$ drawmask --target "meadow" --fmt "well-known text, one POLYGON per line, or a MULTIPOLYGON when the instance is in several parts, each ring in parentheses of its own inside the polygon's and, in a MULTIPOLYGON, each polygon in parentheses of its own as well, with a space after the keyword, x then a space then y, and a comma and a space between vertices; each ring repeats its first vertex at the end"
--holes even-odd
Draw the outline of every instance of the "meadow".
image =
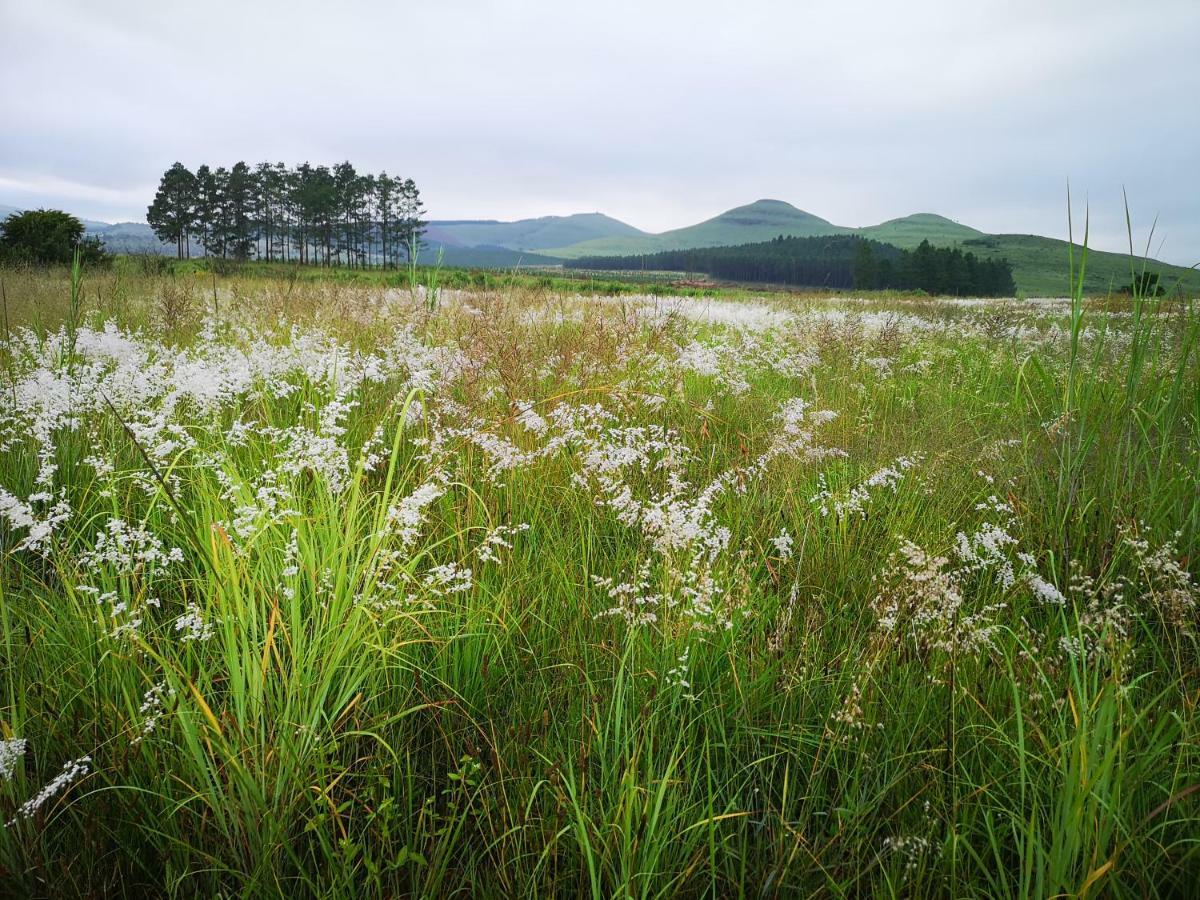
POLYGON ((8 896, 433 897, 1188 896, 1200 878, 1200 588, 1196 548, 1200 527, 1200 310, 1185 300, 1083 298, 977 301, 893 296, 589 294, 583 285, 528 278, 453 287, 314 277, 148 273, 121 266, 110 272, 4 270, 0 386, 0 892, 8 896))

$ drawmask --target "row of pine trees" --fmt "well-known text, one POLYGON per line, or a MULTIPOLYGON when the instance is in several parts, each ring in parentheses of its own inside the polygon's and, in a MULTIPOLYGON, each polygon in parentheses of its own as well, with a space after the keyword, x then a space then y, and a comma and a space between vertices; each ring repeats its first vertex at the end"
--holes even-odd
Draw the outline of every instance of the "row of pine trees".
POLYGON ((200 165, 194 173, 178 161, 164 173, 146 219, 161 241, 175 244, 178 258, 190 257, 194 245, 206 255, 238 260, 259 259, 329 266, 397 266, 417 251, 424 228, 422 200, 414 181, 381 174, 359 174, 349 161, 332 166, 303 164, 290 168, 283 163, 261 163, 254 167, 240 161, 228 168, 200 165))

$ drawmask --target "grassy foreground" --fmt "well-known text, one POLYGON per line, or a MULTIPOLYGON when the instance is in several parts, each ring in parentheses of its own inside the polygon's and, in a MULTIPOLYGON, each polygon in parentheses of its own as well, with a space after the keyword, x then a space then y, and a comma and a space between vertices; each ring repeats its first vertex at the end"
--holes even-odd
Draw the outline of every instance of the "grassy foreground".
POLYGON ((6 272, 0 408, 0 894, 19 896, 989 896, 1183 896, 1200 880, 1197 537, 1200 533, 1200 312, 1186 304, 571 296, 532 288, 434 293, 343 282, 90 276, 72 292, 66 275, 6 272))

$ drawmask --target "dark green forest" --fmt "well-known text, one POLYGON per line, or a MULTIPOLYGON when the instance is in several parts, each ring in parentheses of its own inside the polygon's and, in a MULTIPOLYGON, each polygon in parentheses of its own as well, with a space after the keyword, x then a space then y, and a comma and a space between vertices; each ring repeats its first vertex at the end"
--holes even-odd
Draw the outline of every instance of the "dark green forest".
POLYGON ((573 261, 573 266, 584 269, 619 270, 659 270, 701 273, 724 280, 842 289, 863 289, 921 290, 933 294, 971 296, 1010 296, 1017 292, 1008 260, 983 260, 958 248, 934 247, 927 240, 911 251, 852 235, 809 237, 780 237, 764 242, 733 246, 664 251, 648 255, 587 257, 573 261))
POLYGON ((190 256, 194 245, 205 255, 244 260, 253 258, 330 266, 393 266, 408 259, 424 229, 420 193, 413 181, 386 174, 359 174, 349 161, 330 166, 303 164, 290 168, 283 163, 261 163, 253 167, 241 161, 228 168, 200 165, 194 173, 178 161, 165 172, 146 215, 149 224, 161 241, 175 244, 179 259, 190 256))

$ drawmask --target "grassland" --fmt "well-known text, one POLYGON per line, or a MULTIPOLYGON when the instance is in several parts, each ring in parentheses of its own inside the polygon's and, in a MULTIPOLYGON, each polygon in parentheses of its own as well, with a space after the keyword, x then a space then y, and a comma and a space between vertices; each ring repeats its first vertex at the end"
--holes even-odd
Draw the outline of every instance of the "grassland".
POLYGON ((1200 878, 1197 536, 1200 532, 1200 310, 1175 301, 965 301, 732 294, 712 298, 577 294, 552 279, 461 280, 462 289, 404 288, 381 277, 145 274, 123 265, 74 285, 65 272, 2 271, 5 328, 0 360, 0 882, 8 896, 484 897, 1187 896, 1200 878))

